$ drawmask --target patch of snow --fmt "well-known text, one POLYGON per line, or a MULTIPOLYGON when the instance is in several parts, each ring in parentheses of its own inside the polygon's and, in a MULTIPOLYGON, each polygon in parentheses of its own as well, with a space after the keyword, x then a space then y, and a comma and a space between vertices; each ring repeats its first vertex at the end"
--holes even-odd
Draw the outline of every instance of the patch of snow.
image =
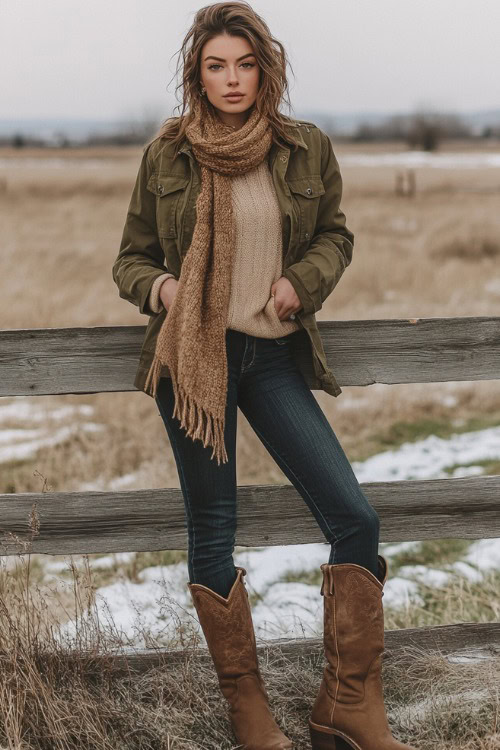
POLYGON ((480 570, 487 571, 493 569, 500 570, 500 538, 494 538, 492 539, 485 539, 479 540, 471 545, 463 559, 467 563, 469 563, 480 570))
POLYGON ((272 586, 268 596, 254 605, 252 611, 256 635, 258 638, 267 639, 286 637, 294 638, 301 637, 320 637, 322 633, 323 599, 319 593, 320 587, 302 583, 292 583, 277 583, 272 586))
POLYGON ((384 591, 383 604, 395 607, 403 607, 408 608, 415 605, 424 606, 424 600, 418 592, 418 583, 414 581, 410 581, 398 575, 391 578, 388 578, 384 587, 384 591))
POLYGON ((424 565, 418 564, 416 565, 409 565, 401 566, 398 571, 398 576, 403 578, 414 579, 419 582, 430 586, 437 587, 445 585, 449 582, 451 575, 450 573, 424 565))
MULTIPOLYGON (((135 552, 119 552, 97 558, 89 559, 90 568, 104 568, 129 562, 133 560, 136 554, 135 552)), ((66 555, 63 560, 57 559, 49 559, 45 565, 45 569, 50 572, 56 572, 66 570, 70 571, 69 559, 66 555)), ((73 555, 73 562, 76 568, 81 568, 83 561, 83 555, 73 555)))
POLYGON ((484 467, 477 465, 473 465, 471 466, 457 467, 449 474, 450 478, 456 478, 472 476, 480 475, 485 473, 484 467))
POLYGON ((79 482, 75 490, 80 492, 95 491, 104 491, 108 489, 106 484, 106 480, 102 476, 98 476, 91 481, 79 482))
POLYGON ((16 400, 6 404, 0 404, 0 422, 15 420, 31 422, 38 422, 55 419, 59 420, 66 419, 79 415, 87 417, 91 416, 95 410, 93 406, 83 404, 75 406, 67 405, 60 406, 53 408, 41 406, 34 403, 32 398, 16 397, 16 400))
POLYGON ((107 489, 112 490, 120 490, 126 487, 132 485, 136 481, 138 476, 137 472, 132 472, 127 474, 120 477, 117 477, 108 482, 107 489))
MULTIPOLYGON (((174 565, 154 567, 141 571, 139 575, 141 583, 134 583, 127 579, 122 579, 106 586, 100 587, 96 592, 95 612, 103 629, 109 629, 124 638, 132 640, 138 647, 145 648, 149 645, 143 634, 142 630, 148 635, 167 642, 176 636, 179 618, 184 620, 186 608, 193 610, 189 592, 186 585, 188 578, 186 563, 179 563, 174 565), (167 615, 162 615, 162 607, 166 607, 167 615)), ((76 633, 75 621, 70 620, 61 627, 61 638, 72 640, 76 633)))
POLYGON ((18 442, 22 440, 33 440, 41 436, 45 432, 42 430, 15 428, 6 429, 0 432, 0 444, 4 443, 7 444, 14 442, 18 442))
POLYGON ((88 157, 84 158, 58 157, 43 157, 39 158, 27 157, 0 157, 0 169, 13 168, 20 168, 63 169, 70 167, 73 169, 100 169, 113 168, 116 164, 115 160, 92 158, 88 157))
POLYGON ((408 551, 417 551, 421 547, 422 541, 403 541, 405 542, 391 543, 383 543, 379 545, 379 551, 384 557, 388 557, 408 551))
POLYGON ((246 581, 249 589, 261 593, 272 584, 278 582, 280 577, 286 572, 307 571, 317 568, 323 563, 328 563, 330 551, 330 545, 325 543, 316 543, 312 544, 261 547, 235 552, 233 556, 235 564, 247 570, 246 581))
POLYGON ((25 431, 21 430, 5 431, 8 433, 15 433, 11 437, 11 439, 5 447, 0 448, 0 463, 27 460, 34 458, 40 449, 56 445, 70 438, 75 434, 82 432, 97 432, 106 429, 103 425, 92 423, 83 423, 71 427, 65 426, 53 431, 45 429, 25 431), (21 440, 24 433, 24 438, 22 442, 13 442, 14 439, 21 440))
POLYGON ((472 583, 479 582, 483 579, 482 574, 476 568, 472 567, 469 563, 462 561, 456 561, 450 565, 450 569, 458 575, 466 579, 472 583))
POLYGON ((451 663, 468 664, 489 661, 493 658, 492 653, 485 649, 478 648, 477 650, 463 650, 444 655, 446 660, 451 663))
POLYGON ((369 154, 369 153, 346 154, 342 155, 341 164, 346 166, 381 167, 385 166, 404 167, 420 167, 446 169, 463 169, 500 168, 500 153, 482 152, 470 152, 466 153, 456 152, 440 153, 415 150, 402 152, 369 154))
MULTIPOLYGON (((450 478, 445 468, 458 464, 470 464, 475 461, 500 459, 500 427, 492 427, 481 430, 455 434, 446 439, 431 435, 419 441, 403 443, 400 447, 377 454, 362 462, 352 462, 352 466, 359 482, 388 481, 396 481, 416 479, 450 478)), ((478 467, 465 466, 460 472, 473 468, 471 473, 478 473, 478 467)))

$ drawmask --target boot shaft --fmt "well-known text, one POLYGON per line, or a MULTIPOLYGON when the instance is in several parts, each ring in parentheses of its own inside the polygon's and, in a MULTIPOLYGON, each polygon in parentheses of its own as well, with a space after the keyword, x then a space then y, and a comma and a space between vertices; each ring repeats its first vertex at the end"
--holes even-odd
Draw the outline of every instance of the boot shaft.
POLYGON ((410 746, 404 745, 392 736, 385 709, 381 674, 384 645, 383 590, 387 575, 387 561, 379 554, 378 559, 379 576, 356 564, 321 565, 324 576, 321 592, 324 596, 324 642, 327 661, 319 691, 313 706, 309 724, 313 750, 354 750, 416 750, 410 746))
MULTIPOLYGON (((327 680, 338 701, 346 703, 354 703, 363 699, 367 674, 371 667, 376 669, 384 648, 384 620, 382 602, 384 583, 379 580, 367 569, 355 564, 325 564, 320 567, 324 576, 321 591, 324 597, 324 646, 327 663, 325 670, 327 680)), ((382 574, 384 582, 387 574, 387 565, 384 559, 382 574)))
POLYGON ((239 675, 251 673, 258 674, 256 643, 248 595, 244 581, 246 569, 237 567, 237 575, 227 599, 202 584, 187 584, 211 655, 218 675, 220 679, 238 677, 239 675))
POLYGON ((259 669, 255 637, 248 594, 243 580, 246 573, 244 568, 236 567, 237 576, 227 599, 202 584, 188 584, 189 589, 197 612, 218 677, 221 691, 230 704, 229 715, 232 728, 238 743, 250 750, 291 750, 292 743, 280 729, 270 711, 269 698, 259 669))

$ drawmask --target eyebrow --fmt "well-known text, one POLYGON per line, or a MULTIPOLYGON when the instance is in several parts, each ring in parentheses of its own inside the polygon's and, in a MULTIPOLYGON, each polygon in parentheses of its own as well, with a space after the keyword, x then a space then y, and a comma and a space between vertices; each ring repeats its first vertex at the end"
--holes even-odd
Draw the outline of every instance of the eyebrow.
MULTIPOLYGON (((205 60, 212 59, 223 62, 227 61, 223 58, 217 57, 211 55, 206 57, 205 60)), ((247 57, 251 56, 255 56, 254 53, 248 53, 244 55, 238 58, 237 58, 236 62, 238 62, 247 57)))

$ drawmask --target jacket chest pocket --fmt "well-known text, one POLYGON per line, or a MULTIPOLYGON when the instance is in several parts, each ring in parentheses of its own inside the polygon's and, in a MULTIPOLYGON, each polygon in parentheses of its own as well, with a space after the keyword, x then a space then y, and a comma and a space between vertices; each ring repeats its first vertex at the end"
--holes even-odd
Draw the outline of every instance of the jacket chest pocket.
POLYGON ((294 206, 294 212, 298 218, 298 226, 296 230, 296 238, 299 244, 309 242, 314 235, 320 199, 321 196, 326 192, 320 175, 313 174, 288 179, 287 182, 292 198, 294 206))
POLYGON ((179 210, 184 198, 189 178, 183 175, 164 174, 161 172, 156 172, 151 175, 147 184, 147 189, 156 196, 156 218, 158 238, 177 238, 180 230, 179 210))

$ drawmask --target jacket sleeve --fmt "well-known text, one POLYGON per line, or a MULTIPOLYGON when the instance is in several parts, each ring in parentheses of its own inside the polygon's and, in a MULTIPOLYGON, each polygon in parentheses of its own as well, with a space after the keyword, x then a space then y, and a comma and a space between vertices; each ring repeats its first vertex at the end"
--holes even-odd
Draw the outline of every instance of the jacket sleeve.
POLYGON ((321 309, 323 302, 329 296, 340 279, 345 269, 351 263, 354 243, 354 235, 346 226, 346 218, 340 207, 342 192, 342 180, 338 163, 333 150, 330 138, 319 128, 321 139, 321 175, 325 192, 320 198, 316 226, 310 245, 302 259, 286 268, 282 274, 289 280, 301 302, 305 313, 314 313, 321 309))
POLYGON ((156 196, 146 188, 152 170, 149 158, 150 143, 144 148, 141 162, 129 205, 119 251, 112 269, 113 279, 118 288, 120 297, 138 306, 141 313, 149 315, 153 312, 149 305, 150 293, 155 279, 167 272, 165 265, 165 256, 157 235, 156 222, 156 196))

